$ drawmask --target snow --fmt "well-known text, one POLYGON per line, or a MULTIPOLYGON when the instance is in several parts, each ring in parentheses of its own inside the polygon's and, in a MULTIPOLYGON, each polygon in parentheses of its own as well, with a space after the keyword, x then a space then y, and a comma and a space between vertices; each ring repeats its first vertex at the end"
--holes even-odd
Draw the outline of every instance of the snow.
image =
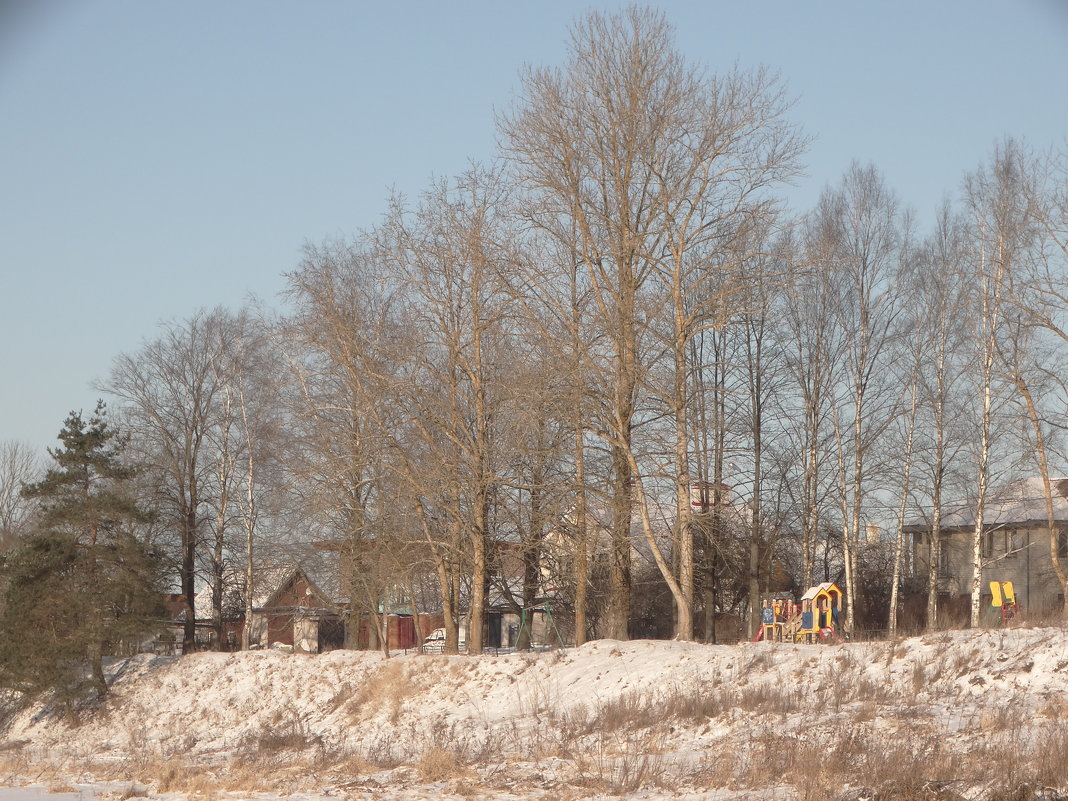
MULTIPOLYGON (((165 657, 142 655, 113 665, 113 695, 102 708, 83 710, 75 721, 42 707, 26 708, 10 721, 0 745, 0 785, 40 782, 42 772, 97 797, 143 797, 173 801, 210 791, 221 797, 320 801, 339 798, 448 799, 477 795, 502 799, 570 798, 715 799, 815 797, 806 782, 827 781, 793 758, 807 747, 822 760, 854 748, 855 773, 835 780, 836 792, 868 786, 902 760, 964 760, 970 755, 1020 748, 1020 759, 1061 733, 1068 710, 1068 630, 1053 627, 942 632, 898 641, 828 645, 757 643, 723 646, 679 642, 598 640, 573 649, 479 657, 340 651, 317 655, 271 651, 165 657)), ((958 788, 964 798, 984 798, 991 779, 980 777, 958 788)))
POLYGON ((87 801, 93 797, 91 790, 77 790, 73 792, 63 792, 57 793, 49 792, 47 788, 37 787, 7 788, 0 787, 0 801, 87 801))

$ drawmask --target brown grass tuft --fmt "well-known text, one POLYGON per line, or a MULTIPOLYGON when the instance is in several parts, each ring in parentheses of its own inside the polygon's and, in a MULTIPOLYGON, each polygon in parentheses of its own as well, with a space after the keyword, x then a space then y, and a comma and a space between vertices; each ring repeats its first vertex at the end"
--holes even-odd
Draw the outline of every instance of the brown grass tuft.
POLYGON ((438 782, 465 777, 470 773, 463 761, 463 755, 457 750, 439 745, 430 745, 424 751, 414 766, 420 778, 427 782, 438 782))

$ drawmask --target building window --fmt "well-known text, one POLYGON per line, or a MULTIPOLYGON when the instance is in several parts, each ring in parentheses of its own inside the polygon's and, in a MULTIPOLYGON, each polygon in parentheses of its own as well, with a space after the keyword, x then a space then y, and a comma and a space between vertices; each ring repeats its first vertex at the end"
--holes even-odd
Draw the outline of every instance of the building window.
POLYGON ((1007 557, 1011 558, 1015 558, 1026 546, 1027 541, 1025 532, 1020 530, 1011 530, 1006 534, 1007 540, 1006 544, 1007 552, 1007 557))
POLYGON ((939 552, 939 567, 938 574, 940 578, 945 578, 950 576, 950 566, 948 542, 947 540, 942 540, 939 552))
POLYGON ((983 559, 991 559, 994 555, 995 531, 986 531, 981 536, 981 554, 983 559))
POLYGON ((1068 530, 1061 529, 1058 533, 1058 557, 1061 559, 1068 559, 1068 530))

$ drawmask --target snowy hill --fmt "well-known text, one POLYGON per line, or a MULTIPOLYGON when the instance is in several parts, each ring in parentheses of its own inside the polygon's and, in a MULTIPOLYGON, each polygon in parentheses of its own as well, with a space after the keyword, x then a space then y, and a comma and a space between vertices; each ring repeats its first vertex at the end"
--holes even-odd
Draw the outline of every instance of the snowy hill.
POLYGON ((386 660, 378 653, 339 651, 317 656, 269 651, 168 658, 142 656, 114 666, 113 695, 103 708, 85 711, 78 721, 64 720, 41 708, 22 710, 4 731, 0 785, 30 780, 101 783, 119 795, 176 798, 208 793, 217 797, 443 799, 471 796, 507 799, 614 797, 653 799, 1068 798, 1068 631, 1056 628, 946 632, 902 641, 821 646, 758 644, 711 646, 687 643, 597 641, 572 650, 481 657, 402 654, 386 660))

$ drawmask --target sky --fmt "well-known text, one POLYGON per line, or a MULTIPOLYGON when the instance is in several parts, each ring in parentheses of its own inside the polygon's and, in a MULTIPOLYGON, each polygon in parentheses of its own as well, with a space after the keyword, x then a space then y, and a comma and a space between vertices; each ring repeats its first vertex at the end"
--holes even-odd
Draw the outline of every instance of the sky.
MULTIPOLYGON (((391 190, 415 198, 430 182, 492 158, 496 147, 495 114, 512 106, 525 65, 563 65, 571 22, 591 9, 612 10, 624 3, 528 2, 373 2, 250 0, 163 2, 136 0, 14 0, 0 5, 0 437, 42 449, 52 444, 69 410, 91 411, 115 356, 138 350, 163 324, 218 305, 235 308, 252 297, 273 308, 305 244, 350 237, 378 223, 391 190)), ((855 160, 873 163, 922 224, 1007 135, 1040 150, 1065 145, 1068 123, 1068 0, 899 0, 895 2, 744 2, 659 2, 676 31, 678 48, 693 64, 713 72, 766 67, 779 73, 795 103, 790 116, 813 141, 804 159, 807 172, 786 195, 794 209, 803 210, 855 160)))

